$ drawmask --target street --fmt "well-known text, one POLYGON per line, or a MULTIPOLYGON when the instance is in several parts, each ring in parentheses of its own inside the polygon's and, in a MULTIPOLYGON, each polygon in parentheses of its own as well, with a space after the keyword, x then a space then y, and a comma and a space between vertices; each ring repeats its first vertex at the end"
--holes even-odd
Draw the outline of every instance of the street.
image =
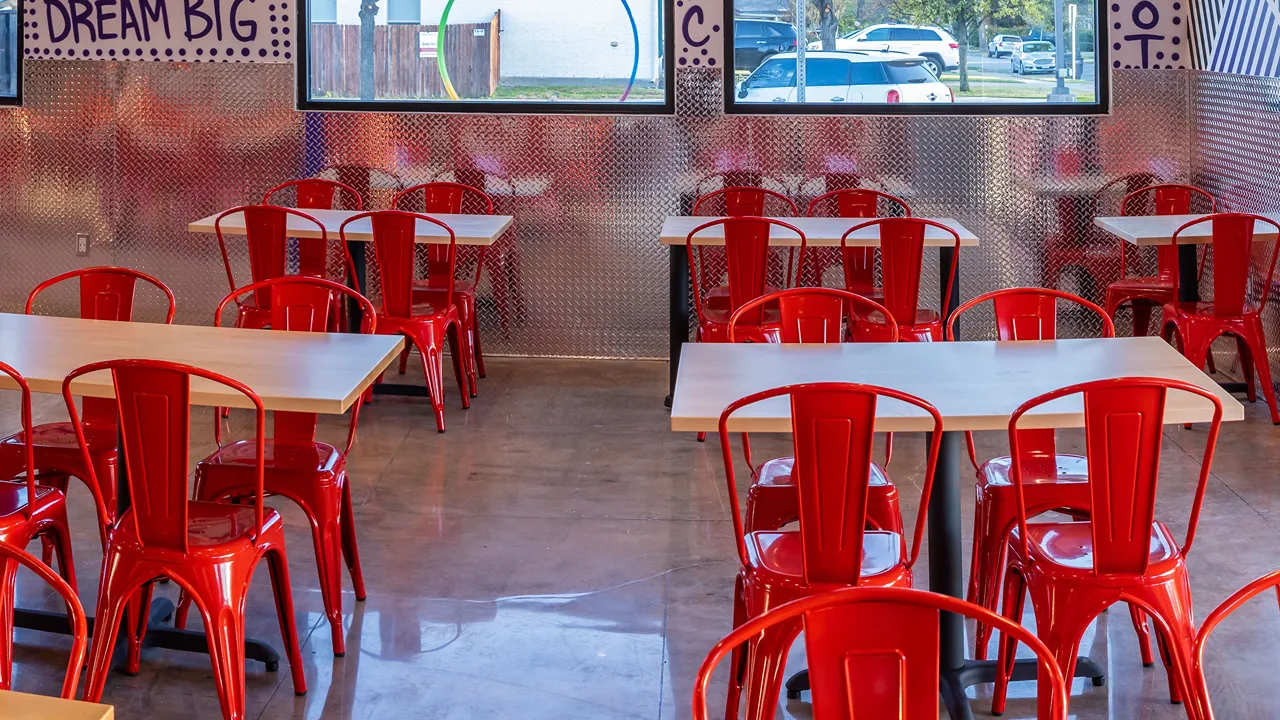
MULTIPOLYGON (((992 58, 987 56, 985 47, 971 47, 968 60, 970 89, 968 93, 957 92, 957 100, 963 101, 984 100, 1043 100, 1057 82, 1053 74, 1046 74, 1022 76, 1012 73, 1010 57, 992 58)), ((1094 64, 1089 56, 1083 64, 1082 79, 1068 79, 1065 84, 1075 94, 1092 96, 1094 89, 1094 64)), ((944 83, 956 90, 959 84, 959 70, 945 72, 941 78, 944 83)))

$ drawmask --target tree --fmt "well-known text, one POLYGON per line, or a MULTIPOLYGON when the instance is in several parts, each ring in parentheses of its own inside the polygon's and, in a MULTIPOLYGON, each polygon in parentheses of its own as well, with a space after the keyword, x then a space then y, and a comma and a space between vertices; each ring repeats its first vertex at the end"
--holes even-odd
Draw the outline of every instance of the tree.
POLYGON ((837 50, 836 46, 839 24, 836 13, 836 0, 813 0, 818 12, 818 26, 822 49, 828 51, 837 50))
POLYGON ((1018 19, 1035 10, 1035 0, 894 0, 892 8, 895 15, 919 24, 938 24, 950 27, 959 45, 959 58, 960 92, 970 92, 967 59, 970 32, 984 24, 990 24, 998 20, 1018 19))

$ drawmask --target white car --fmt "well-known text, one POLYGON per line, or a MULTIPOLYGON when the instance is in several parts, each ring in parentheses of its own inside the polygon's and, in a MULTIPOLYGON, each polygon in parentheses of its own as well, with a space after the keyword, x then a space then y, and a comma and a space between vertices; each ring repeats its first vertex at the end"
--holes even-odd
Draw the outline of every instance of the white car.
MULTIPOLYGON (((890 53, 838 52, 811 51, 806 53, 805 103, 919 103, 954 102, 951 90, 926 69, 927 59, 890 53)), ((738 85, 737 100, 744 103, 797 103, 796 52, 775 54, 738 85)))
POLYGON ((1054 45, 1046 41, 1024 41, 1018 45, 1011 57, 1011 73, 1023 75, 1038 73, 1054 73, 1056 69, 1056 53, 1054 45))
POLYGON ((996 35, 988 42, 988 56, 994 58, 1004 57, 1012 54, 1016 49, 1017 45, 1021 44, 1023 40, 1020 36, 1014 35, 996 35))
MULTIPOLYGON (((836 50, 845 51, 893 51, 924 58, 929 71, 937 78, 945 71, 957 69, 959 65, 959 45, 955 38, 943 29, 933 26, 917 26, 897 24, 879 24, 851 33, 837 39, 836 50)), ((821 43, 810 43, 810 49, 821 50, 821 43)))

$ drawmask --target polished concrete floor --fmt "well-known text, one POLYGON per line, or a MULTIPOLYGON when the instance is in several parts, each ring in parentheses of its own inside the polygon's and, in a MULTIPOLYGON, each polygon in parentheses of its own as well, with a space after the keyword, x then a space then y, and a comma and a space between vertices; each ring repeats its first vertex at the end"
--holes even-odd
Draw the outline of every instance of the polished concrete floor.
MULTIPOLYGON (((463 411, 449 381, 447 434, 438 434, 423 400, 381 399, 364 410, 350 466, 368 600, 356 603, 344 576, 347 655, 334 659, 319 596, 309 531, 299 511, 286 502, 272 502, 285 515, 299 633, 303 636, 308 693, 295 697, 285 666, 273 673, 248 662, 248 710, 250 718, 645 718, 688 718, 694 674, 710 646, 730 629, 730 593, 736 567, 718 444, 671 433, 662 400, 667 373, 664 363, 494 359, 471 410, 463 411)), ((1280 430, 1271 428, 1261 404, 1248 407, 1248 420, 1225 428, 1190 563, 1198 620, 1243 583, 1280 566, 1280 534, 1274 510, 1280 509, 1280 430)), ((1278 718, 1274 669, 1280 666, 1280 613, 1270 595, 1247 606, 1218 630, 1207 655, 1217 717, 1231 719, 1278 718)), ((1105 688, 1076 682, 1072 710, 1077 718, 1174 719, 1186 714, 1169 703, 1163 671, 1142 668, 1127 613, 1118 608, 1096 622, 1082 647, 1110 670, 1105 688)), ((122 720, 221 717, 206 656, 148 649, 138 676, 112 673, 104 697, 122 720)), ((1159 514, 1180 534, 1185 528, 1206 428, 1167 429, 1159 514)), ((59 636, 19 630, 15 689, 54 694, 60 685, 68 642, 59 636)), ((92 613, 100 553, 85 489, 73 483, 70 496, 82 601, 92 613)), ((902 491, 907 522, 914 518, 922 460, 922 441, 900 436, 890 471, 902 491)), ((265 566, 256 575, 248 609, 249 635, 280 646, 265 566)), ((18 600, 25 607, 57 608, 46 590, 24 573, 18 600)), ((210 414, 199 410, 192 457, 196 460, 212 448, 210 414)), ((13 393, 0 393, 0 423, 7 432, 17 416, 13 393)), ((324 420, 321 435, 338 444, 346 431, 344 419, 324 420)), ((37 402, 38 420, 62 416, 60 402, 46 396, 37 402)), ((1006 717, 1029 717, 1032 701, 1014 699, 1006 717)), ((811 717, 804 702, 791 702, 781 712, 798 718, 811 717)), ((999 437, 979 438, 984 456, 999 450, 999 437)), ((783 449, 779 440, 760 439, 760 452, 783 449)), ((713 683, 713 713, 720 707, 722 679, 713 683)), ((979 716, 988 715, 981 688, 973 704, 979 716)), ((1013 685, 1014 698, 1034 692, 1032 683, 1013 685)), ((804 666, 799 644, 790 662, 804 666)), ((923 557, 916 584, 928 578, 923 557)), ((1067 446, 1079 442, 1078 434, 1065 433, 1067 446)), ((246 417, 232 417, 243 433, 246 417)))

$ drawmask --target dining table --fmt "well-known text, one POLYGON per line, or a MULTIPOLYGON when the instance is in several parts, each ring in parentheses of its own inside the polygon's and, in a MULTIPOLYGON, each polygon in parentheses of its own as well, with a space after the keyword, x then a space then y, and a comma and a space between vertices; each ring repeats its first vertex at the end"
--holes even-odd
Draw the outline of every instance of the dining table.
POLYGON ((0 719, 9 720, 114 720, 114 707, 104 704, 83 702, 78 700, 0 690, 0 719))
MULTIPOLYGON (((61 394, 63 381, 72 370, 96 362, 119 359, 151 359, 185 364, 216 372, 244 383, 259 395, 266 410, 338 415, 346 413, 384 370, 396 360, 404 346, 403 336, 338 333, 279 332, 268 330, 126 322, 0 313, 0 363, 7 363, 23 375, 33 393, 61 394)), ((166 598, 156 598, 151 608, 144 646, 208 654, 204 632, 177 629, 164 623, 172 616, 173 604, 166 598)), ((199 377, 191 378, 190 401, 193 406, 252 409, 252 400, 234 389, 199 377)), ((65 613, 18 608, 14 616, 17 627, 64 634, 72 632, 65 613)), ((114 398, 112 375, 105 371, 80 376, 69 387, 74 396, 114 398)), ((262 661, 270 672, 278 669, 279 655, 266 641, 246 639, 246 658, 262 661)), ((131 505, 125 452, 120 442, 117 485, 117 512, 123 514, 131 505)), ((0 389, 17 389, 17 385, 8 377, 0 374, 0 389)))
MULTIPOLYGON (((863 383, 907 392, 934 404, 943 418, 943 430, 928 513, 928 589, 963 600, 964 593, 962 496, 972 488, 961 479, 970 476, 964 433, 983 431, 1006 432, 1012 415, 1024 401, 1059 388, 1089 381, 1138 376, 1186 381, 1214 393, 1223 403, 1225 421, 1243 420, 1244 406, 1174 349, 1156 337, 1011 342, 784 344, 691 343, 685 347, 671 409, 672 432, 718 434, 720 413, 733 401, 766 389, 795 384, 819 382, 863 383)), ((940 658, 943 700, 952 720, 972 719, 965 688, 995 681, 995 663, 966 658, 963 621, 959 616, 944 613, 940 620, 940 658)), ((790 402, 783 396, 746 407, 732 415, 727 426, 731 433, 791 433, 790 402)), ((875 406, 875 432, 931 433, 934 419, 922 409, 884 397, 875 406)), ((1032 410, 1018 423, 1020 428, 1078 428, 1084 425, 1083 401, 1078 395, 1057 400, 1032 410)), ((1170 425, 1211 421, 1214 404, 1198 395, 1170 391, 1163 421, 1170 425)), ((1099 663, 1081 657, 1076 674, 1102 684, 1106 673, 1099 663)), ((1014 681, 1035 678, 1035 660, 1019 660, 1013 672, 1014 681)), ((808 687, 804 674, 787 681, 789 697, 808 687)))
MULTIPOLYGON (((683 346, 689 341, 691 284, 687 246, 689 233, 701 225, 722 218, 684 215, 666 217, 658 240, 669 249, 669 393, 665 405, 670 406, 676 385, 683 346)), ((844 234, 856 225, 867 222, 867 218, 791 217, 771 218, 794 226, 804 233, 806 247, 840 248, 844 234)), ((928 226, 925 233, 924 245, 939 249, 940 287, 946 288, 955 249, 955 237, 940 228, 928 226)), ((952 229, 960 236, 960 247, 978 247, 979 238, 954 218, 924 218, 952 229)), ((879 226, 870 226, 850 235, 844 243, 851 247, 880 247, 879 226)), ((794 248, 800 245, 799 236, 783 227, 771 226, 769 242, 771 247, 794 248)), ((692 238, 694 246, 724 246, 724 225, 707 229, 692 238)), ((941 298, 942 311, 959 306, 960 271, 958 266, 950 298, 941 298)))

